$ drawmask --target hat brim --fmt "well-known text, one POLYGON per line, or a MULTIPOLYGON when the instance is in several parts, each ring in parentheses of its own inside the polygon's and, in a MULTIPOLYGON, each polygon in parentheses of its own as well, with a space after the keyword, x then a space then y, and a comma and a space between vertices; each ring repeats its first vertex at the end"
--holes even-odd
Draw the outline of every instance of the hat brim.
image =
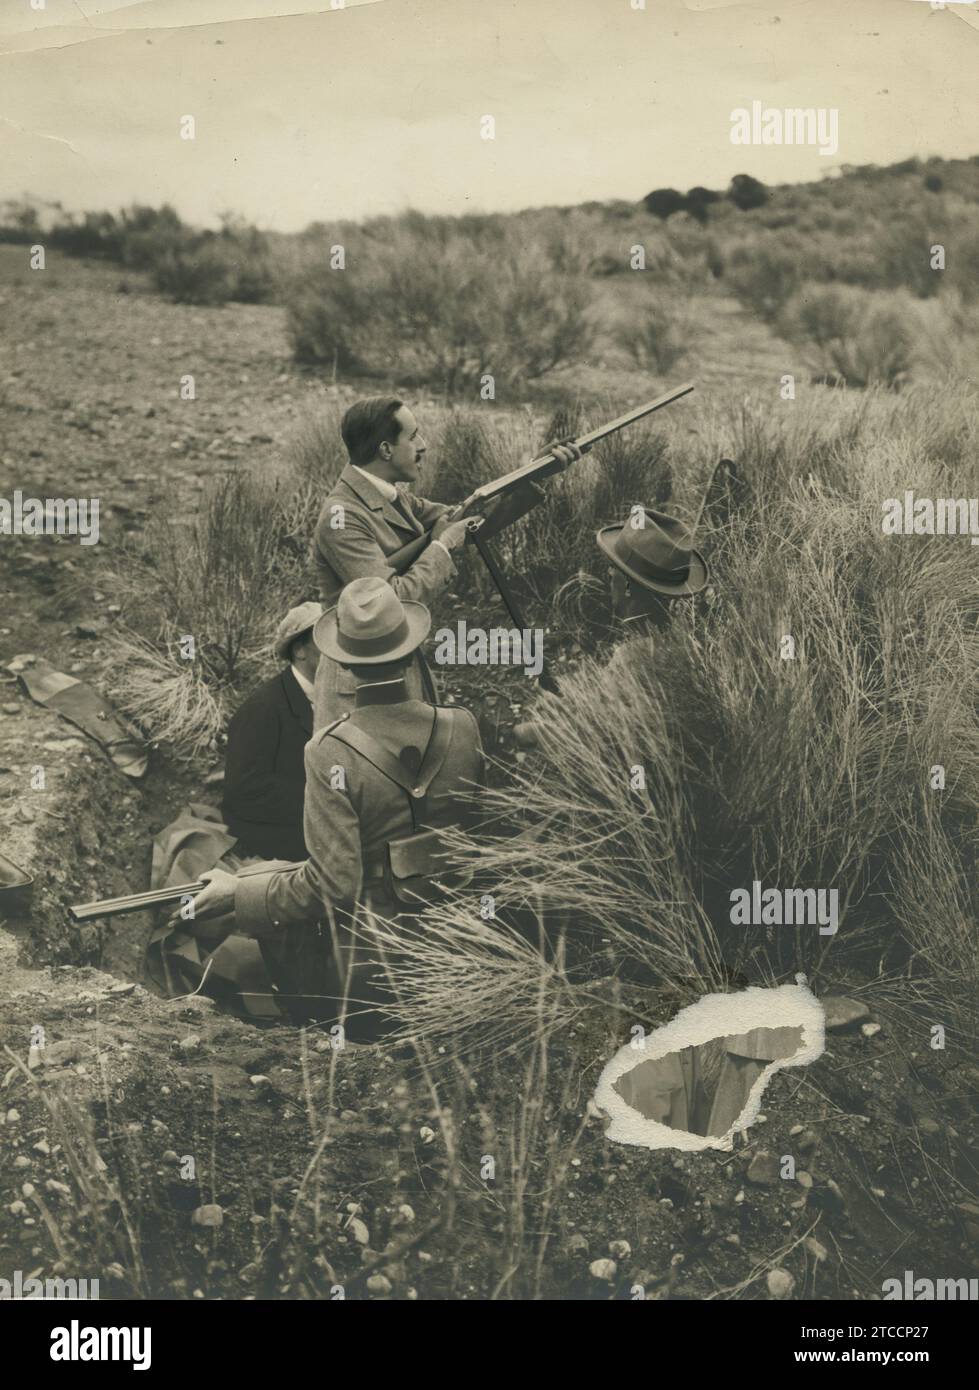
POLYGON ((313 628, 314 642, 321 653, 341 665, 378 665, 396 661, 410 654, 417 649, 429 634, 432 620, 428 610, 423 604, 408 600, 402 602, 405 619, 409 629, 408 635, 399 642, 382 652, 372 655, 354 654, 341 645, 336 607, 329 610, 320 617, 313 628))
POLYGON ((289 649, 294 642, 305 637, 316 628, 315 622, 291 634, 286 638, 276 643, 273 648, 275 656, 282 661, 287 661, 289 649))
POLYGON ((685 597, 701 592, 708 582, 709 572, 706 562, 698 551, 692 549, 688 575, 685 581, 678 585, 652 580, 622 562, 613 549, 615 539, 625 528, 623 523, 602 528, 596 535, 597 543, 615 567, 644 589, 671 597, 685 597))

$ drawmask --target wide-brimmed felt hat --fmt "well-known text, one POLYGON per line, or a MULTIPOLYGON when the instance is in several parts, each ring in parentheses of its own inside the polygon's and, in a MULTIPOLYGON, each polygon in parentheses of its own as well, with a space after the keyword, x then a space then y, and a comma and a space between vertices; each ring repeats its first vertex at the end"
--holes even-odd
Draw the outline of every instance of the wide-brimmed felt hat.
POLYGON ((314 642, 323 654, 342 665, 377 664, 396 661, 410 654, 424 641, 431 627, 431 615, 423 604, 410 600, 402 602, 388 582, 379 577, 363 577, 352 581, 341 591, 336 607, 323 614, 314 627, 314 642))
POLYGON ((273 649, 277 658, 283 661, 287 659, 290 644, 298 638, 311 630, 322 615, 323 609, 319 602, 307 601, 290 609, 278 626, 273 641, 273 649))
POLYGON ((597 542, 613 564, 629 578, 648 590, 675 598, 699 593, 708 583, 708 567, 702 555, 692 547, 692 533, 681 520, 648 508, 644 513, 644 525, 634 525, 631 519, 622 524, 603 527, 596 535, 597 542))

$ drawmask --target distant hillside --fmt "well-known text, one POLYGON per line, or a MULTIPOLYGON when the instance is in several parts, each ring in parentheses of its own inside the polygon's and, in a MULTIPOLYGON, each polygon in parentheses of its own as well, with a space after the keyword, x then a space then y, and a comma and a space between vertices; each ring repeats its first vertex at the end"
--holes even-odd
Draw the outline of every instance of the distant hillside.
POLYGON ((28 200, 0 205, 0 239, 120 265, 123 291, 149 284, 178 303, 282 303, 296 360, 347 377, 385 376, 454 394, 470 394, 488 373, 514 390, 567 365, 596 357, 666 371, 691 348, 692 301, 710 293, 733 297, 795 347, 804 347, 815 379, 860 386, 882 381, 895 387, 907 380, 922 349, 937 359, 954 343, 964 352, 979 335, 979 156, 967 160, 909 159, 888 167, 857 166, 815 182, 767 187, 748 174, 737 174, 727 189, 654 189, 642 199, 450 217, 411 212, 363 221, 317 221, 297 234, 268 233, 227 213, 218 232, 190 227, 169 206, 69 215, 56 205, 38 206, 28 200))

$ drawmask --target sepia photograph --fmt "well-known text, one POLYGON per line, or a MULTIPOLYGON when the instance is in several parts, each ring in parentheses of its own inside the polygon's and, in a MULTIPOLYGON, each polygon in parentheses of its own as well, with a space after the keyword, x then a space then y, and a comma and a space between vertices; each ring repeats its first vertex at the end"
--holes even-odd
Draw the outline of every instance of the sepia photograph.
POLYGON ((0 1298, 29 1358, 179 1372, 186 1303, 232 1304, 218 1335, 247 1372, 249 1303, 656 1301, 698 1305, 696 1332, 717 1327, 717 1365, 747 1316, 765 1370, 809 1362, 942 1364, 969 1311, 934 1306, 979 1301, 979 4, 915 0, 0 0, 0 1298))

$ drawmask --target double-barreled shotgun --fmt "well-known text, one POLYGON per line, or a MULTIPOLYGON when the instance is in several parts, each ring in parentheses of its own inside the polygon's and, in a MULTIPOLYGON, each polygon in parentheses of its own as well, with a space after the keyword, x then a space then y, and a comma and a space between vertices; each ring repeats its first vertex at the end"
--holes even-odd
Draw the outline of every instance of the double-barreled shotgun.
MULTIPOLYGON (((178 903, 186 897, 193 897, 202 892, 207 885, 204 879, 110 899, 69 906, 68 911, 72 922, 80 924, 97 919, 114 917, 178 903)), ((262 863, 249 869, 240 870, 240 875, 252 872, 264 872, 273 867, 278 870, 286 870, 301 867, 301 862, 284 862, 276 860, 262 863)))
MULTIPOLYGON (((472 517, 470 537, 494 581, 514 625, 523 632, 528 626, 521 608, 489 543, 494 536, 546 499, 537 484, 562 470, 567 466, 551 452, 547 452, 478 488, 453 511, 456 518, 472 517), (485 521, 480 514, 491 502, 497 505, 485 521)), ((686 383, 567 443, 575 445, 582 454, 589 452, 596 444, 686 395, 694 389, 694 383, 686 383)), ((388 563, 399 574, 404 573, 432 541, 429 530, 386 558, 388 563)), ((542 687, 557 693, 557 681, 544 669, 539 678, 542 687)))

